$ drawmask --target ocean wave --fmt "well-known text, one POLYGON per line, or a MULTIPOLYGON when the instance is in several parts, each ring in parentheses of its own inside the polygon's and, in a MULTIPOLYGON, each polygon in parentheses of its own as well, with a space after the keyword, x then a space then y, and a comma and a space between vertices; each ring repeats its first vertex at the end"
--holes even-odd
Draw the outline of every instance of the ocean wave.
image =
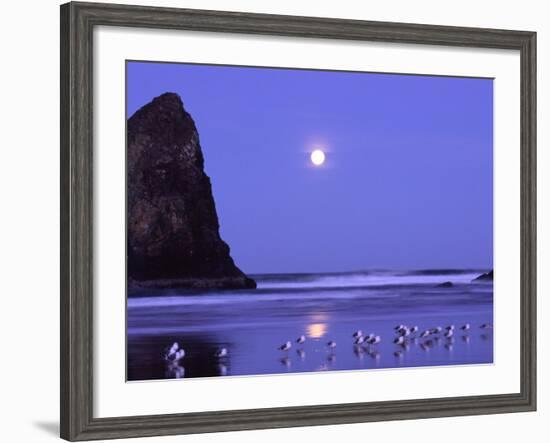
POLYGON ((447 281, 458 284, 470 283, 473 279, 480 275, 481 271, 440 270, 438 271, 418 271, 396 272, 371 272, 319 274, 295 274, 291 277, 283 275, 261 275, 253 276, 256 280, 259 289, 304 288, 338 288, 371 287, 411 285, 435 285, 447 281))
POLYGON ((430 274, 369 272, 371 273, 321 274, 296 275, 254 276, 259 286, 255 291, 218 291, 178 293, 174 290, 154 295, 141 294, 141 297, 128 297, 128 309, 138 309, 142 308, 219 305, 264 302, 302 302, 302 303, 339 301, 359 299, 384 300, 406 296, 416 298, 420 295, 430 298, 442 294, 448 301, 455 295, 462 296, 475 288, 476 293, 492 293, 492 287, 486 284, 471 282, 480 272, 462 272, 451 274, 430 274), (444 281, 453 281, 457 288, 438 288, 437 285, 444 281))
POLYGON ((363 291, 349 291, 345 292, 335 291, 325 291, 320 290, 316 291, 257 291, 245 293, 240 293, 228 292, 221 294, 216 293, 212 294, 159 296, 128 298, 128 309, 134 308, 176 306, 196 306, 228 304, 260 302, 279 302, 301 301, 305 302, 319 300, 349 299, 370 297, 376 297, 377 294, 368 294, 363 291))

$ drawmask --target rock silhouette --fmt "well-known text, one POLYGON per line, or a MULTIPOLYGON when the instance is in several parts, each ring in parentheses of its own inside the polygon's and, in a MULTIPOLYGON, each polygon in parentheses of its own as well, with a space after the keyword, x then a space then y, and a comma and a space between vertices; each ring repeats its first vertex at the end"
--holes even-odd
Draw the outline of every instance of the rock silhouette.
POLYGON ((450 288, 454 286, 452 282, 448 281, 442 283, 437 285, 436 287, 443 288, 450 288))
POLYGON ((209 178, 204 171, 204 160, 195 123, 177 94, 165 93, 135 112, 127 123, 127 249, 128 283, 130 289, 142 287, 213 288, 231 289, 256 287, 256 283, 245 275, 234 263, 228 246, 220 237, 218 219, 209 178))
POLYGON ((490 272, 484 273, 477 277, 473 280, 471 281, 493 281, 493 277, 494 273, 492 269, 490 272))

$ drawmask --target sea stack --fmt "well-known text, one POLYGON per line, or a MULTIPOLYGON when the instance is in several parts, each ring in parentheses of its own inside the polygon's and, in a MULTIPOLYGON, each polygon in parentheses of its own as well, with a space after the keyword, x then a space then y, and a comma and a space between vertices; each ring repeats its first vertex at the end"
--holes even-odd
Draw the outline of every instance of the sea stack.
POLYGON ((203 156, 195 123, 189 113, 185 111, 180 97, 174 93, 165 93, 135 112, 127 123, 127 259, 129 288, 191 288, 208 289, 212 288, 229 289, 256 288, 256 283, 238 268, 231 257, 229 247, 220 237, 218 220, 209 177, 205 173, 203 156))

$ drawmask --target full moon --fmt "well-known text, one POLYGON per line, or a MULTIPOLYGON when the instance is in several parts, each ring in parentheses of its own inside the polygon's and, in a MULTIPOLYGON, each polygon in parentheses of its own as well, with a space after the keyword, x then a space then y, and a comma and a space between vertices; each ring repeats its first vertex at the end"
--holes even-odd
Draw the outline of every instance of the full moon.
POLYGON ((311 157, 311 161, 315 166, 319 166, 322 165, 325 161, 325 154, 322 150, 318 149, 315 149, 311 154, 310 159, 311 157))

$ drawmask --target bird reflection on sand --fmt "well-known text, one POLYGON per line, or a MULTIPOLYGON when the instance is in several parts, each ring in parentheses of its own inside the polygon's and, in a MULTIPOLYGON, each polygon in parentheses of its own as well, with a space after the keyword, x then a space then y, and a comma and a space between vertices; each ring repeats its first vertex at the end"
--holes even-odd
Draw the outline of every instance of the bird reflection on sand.
POLYGON ((289 357, 284 357, 279 360, 282 365, 287 368, 290 368, 291 366, 291 361, 289 357))
POLYGON ((177 379, 184 378, 185 374, 185 368, 181 366, 177 363, 171 363, 167 366, 165 374, 165 378, 175 378, 177 379))

